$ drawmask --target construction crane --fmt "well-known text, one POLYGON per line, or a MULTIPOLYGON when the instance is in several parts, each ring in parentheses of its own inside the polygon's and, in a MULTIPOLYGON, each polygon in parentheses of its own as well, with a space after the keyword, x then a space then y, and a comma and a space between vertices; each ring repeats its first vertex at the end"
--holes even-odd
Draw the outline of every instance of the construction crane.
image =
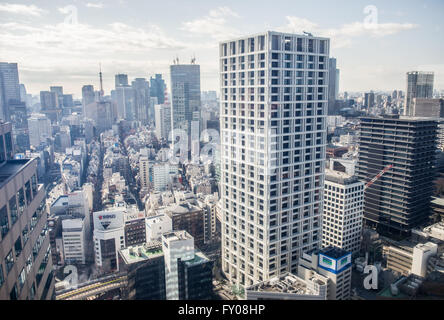
POLYGON ((391 164, 387 166, 380 172, 370 181, 364 186, 364 190, 371 186, 374 182, 378 180, 382 175, 393 167, 391 164))

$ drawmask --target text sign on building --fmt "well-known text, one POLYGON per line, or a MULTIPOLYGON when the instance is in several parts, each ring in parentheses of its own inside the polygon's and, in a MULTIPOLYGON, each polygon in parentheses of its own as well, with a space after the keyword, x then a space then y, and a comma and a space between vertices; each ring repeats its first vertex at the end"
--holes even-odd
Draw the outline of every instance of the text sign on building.
POLYGON ((94 215, 94 229, 103 230, 108 230, 122 227, 123 225, 123 215, 121 211, 116 211, 112 212, 95 212, 94 215))

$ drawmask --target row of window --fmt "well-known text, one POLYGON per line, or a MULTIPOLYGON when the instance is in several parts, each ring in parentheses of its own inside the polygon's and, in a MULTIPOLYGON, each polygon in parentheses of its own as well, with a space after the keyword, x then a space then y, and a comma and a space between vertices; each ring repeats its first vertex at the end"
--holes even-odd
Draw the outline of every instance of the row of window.
POLYGON ((7 204, 0 208, 0 230, 1 238, 5 237, 6 235, 24 211, 25 209, 31 202, 37 193, 37 179, 36 175, 33 175, 30 180, 25 183, 24 187, 20 188, 16 193, 17 194, 13 196, 8 200, 7 204))

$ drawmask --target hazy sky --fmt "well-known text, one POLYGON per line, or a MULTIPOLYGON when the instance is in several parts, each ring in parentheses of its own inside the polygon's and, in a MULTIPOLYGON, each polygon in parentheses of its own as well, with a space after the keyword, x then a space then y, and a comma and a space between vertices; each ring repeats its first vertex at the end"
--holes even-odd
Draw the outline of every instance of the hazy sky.
POLYGON ((264 1, 252 0, 228 0, 222 1, 202 0, 182 1, 164 0, 50 0, 30 1, 0 0, 0 62, 19 62, 20 81, 25 84, 28 92, 36 94, 52 85, 62 85, 67 93, 72 93, 80 99, 81 85, 92 84, 98 88, 99 83, 97 74, 101 62, 106 95, 114 86, 114 74, 126 72, 131 80, 136 77, 148 78, 155 73, 162 73, 169 84, 169 66, 177 55, 182 63, 188 63, 194 54, 201 67, 201 90, 219 90, 218 71, 218 42, 239 36, 271 30, 300 33, 307 31, 320 36, 331 37, 331 53, 341 71, 340 91, 388 90, 399 89, 405 90, 405 72, 413 70, 435 71, 435 89, 444 89, 444 0, 415 1, 319 0, 315 1, 283 0, 264 1))

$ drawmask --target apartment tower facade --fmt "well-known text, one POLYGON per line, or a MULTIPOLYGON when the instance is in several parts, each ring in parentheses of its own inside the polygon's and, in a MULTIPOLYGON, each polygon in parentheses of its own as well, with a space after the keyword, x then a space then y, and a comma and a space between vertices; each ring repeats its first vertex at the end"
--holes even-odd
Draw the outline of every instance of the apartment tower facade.
POLYGON ((232 283, 241 287, 251 285, 288 272, 296 272, 298 259, 302 253, 320 246, 321 238, 322 189, 324 181, 326 137, 326 119, 328 99, 329 39, 303 35, 272 32, 263 33, 220 43, 220 73, 221 91, 220 114, 221 142, 221 179, 222 241, 222 267, 225 274, 232 283))

